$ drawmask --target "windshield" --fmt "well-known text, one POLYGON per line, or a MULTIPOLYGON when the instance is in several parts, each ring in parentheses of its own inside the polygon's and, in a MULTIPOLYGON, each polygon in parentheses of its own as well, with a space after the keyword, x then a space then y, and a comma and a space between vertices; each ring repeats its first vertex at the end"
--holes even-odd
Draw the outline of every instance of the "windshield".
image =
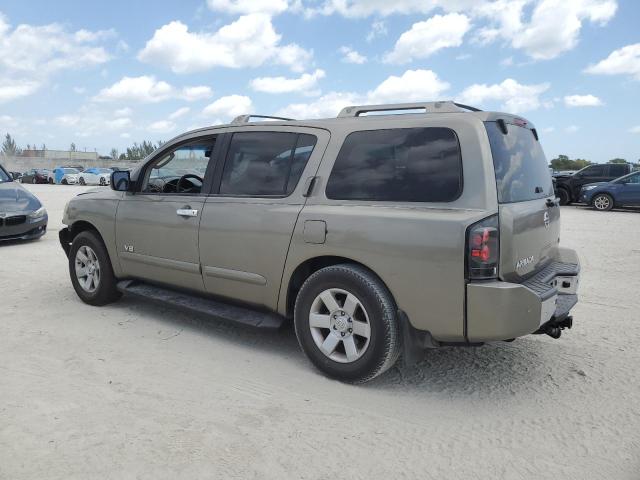
POLYGON ((552 177, 548 169, 548 162, 539 143, 530 129, 507 123, 508 134, 503 134, 496 122, 485 122, 492 152, 499 203, 512 203, 543 198, 553 195, 552 177))
POLYGON ((65 168, 63 169, 65 174, 77 174, 79 173, 77 169, 71 168, 65 168))
POLYGON ((97 172, 103 174, 105 173, 109 173, 109 175, 112 171, 112 170, 105 168, 96 169, 99 171, 97 172))
POLYGON ((0 166, 0 183, 8 182, 12 181, 12 179, 10 175, 0 166))

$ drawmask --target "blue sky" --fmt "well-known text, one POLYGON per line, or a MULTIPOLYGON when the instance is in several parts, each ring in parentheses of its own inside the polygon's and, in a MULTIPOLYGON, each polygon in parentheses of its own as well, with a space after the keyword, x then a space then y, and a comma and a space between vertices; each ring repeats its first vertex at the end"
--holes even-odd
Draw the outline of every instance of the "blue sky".
POLYGON ((48 148, 67 148, 70 143, 105 154, 143 139, 166 140, 187 129, 224 122, 241 113, 279 114, 302 118, 334 116, 343 106, 356 103, 454 99, 487 109, 518 113, 536 123, 549 159, 561 153, 601 162, 618 156, 633 161, 640 159, 640 42, 640 2, 628 0, 330 0, 184 0, 180 2, 119 1, 99 2, 76 1, 4 0, 0 4, 0 132, 10 132, 21 146, 45 143, 48 148))

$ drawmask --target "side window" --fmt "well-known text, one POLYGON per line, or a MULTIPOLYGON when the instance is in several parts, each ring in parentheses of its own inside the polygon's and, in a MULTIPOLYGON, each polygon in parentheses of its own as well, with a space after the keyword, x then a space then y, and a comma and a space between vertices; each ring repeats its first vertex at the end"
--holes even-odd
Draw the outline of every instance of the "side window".
POLYGON ((410 128, 403 129, 378 130, 354 132, 347 137, 338 155, 326 188, 326 196, 331 199, 412 202, 447 202, 455 200, 460 195, 462 188, 462 164, 459 144, 455 131, 445 128, 410 128))
POLYGON ((624 175, 628 173, 627 166, 623 164, 610 164, 609 167, 609 176, 614 177, 616 178, 624 175))
POLYGON ((214 144, 214 139, 206 141, 200 141, 181 146, 164 154, 153 162, 146 170, 145 177, 141 191, 147 193, 180 194, 194 194, 201 193, 205 175, 210 161, 212 161, 212 155, 214 144))
POLYGON ((299 180, 316 143, 316 137, 312 135, 283 132, 241 132, 234 133, 228 151, 222 175, 220 194, 225 195, 256 196, 285 196, 293 192, 299 180))
POLYGON ((605 169, 606 171, 606 166, 604 165, 592 165, 583 171, 583 176, 602 177, 606 176, 605 169))
POLYGON ((627 176, 625 183, 634 184, 640 184, 640 173, 637 173, 628 177, 627 176))

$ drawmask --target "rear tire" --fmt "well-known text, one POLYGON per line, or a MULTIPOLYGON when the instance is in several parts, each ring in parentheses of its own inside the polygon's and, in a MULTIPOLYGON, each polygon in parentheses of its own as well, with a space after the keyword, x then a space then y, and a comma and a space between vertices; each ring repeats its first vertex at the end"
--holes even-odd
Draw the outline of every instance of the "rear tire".
POLYGON ((86 185, 85 181, 83 177, 80 177, 79 182, 81 186, 82 184, 82 186, 86 185))
POLYGON ((120 298, 121 294, 116 287, 117 280, 114 275, 108 253, 100 237, 92 231, 83 231, 73 239, 69 253, 69 272, 74 289, 82 301, 90 305, 99 306, 114 302, 120 298))
POLYGON ((592 205, 596 210, 603 211, 609 211, 614 208, 614 201, 612 197, 608 194, 604 193, 599 194, 595 195, 592 201, 592 205))
POLYGON ((569 205, 571 202, 571 198, 569 193, 566 189, 562 188, 559 188, 556 193, 557 198, 559 198, 559 201, 560 205, 569 205))
POLYGON ((53 185, 54 183, 53 179, 51 178, 49 178, 48 181, 49 184, 53 185))
POLYGON ((363 383, 381 374, 395 364, 401 352, 400 333, 397 317, 397 308, 391 294, 386 287, 372 272, 361 266, 349 264, 342 264, 324 268, 311 275, 303 284, 296 298, 294 314, 295 331, 301 348, 314 365, 327 376, 346 382, 363 383))

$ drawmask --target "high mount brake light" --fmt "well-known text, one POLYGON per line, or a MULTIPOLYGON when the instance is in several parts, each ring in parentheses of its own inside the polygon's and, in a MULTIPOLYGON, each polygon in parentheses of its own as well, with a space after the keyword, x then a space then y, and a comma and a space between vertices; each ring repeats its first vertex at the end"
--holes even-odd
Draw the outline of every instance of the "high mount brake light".
POLYGON ((494 215, 472 225, 467 230, 467 278, 471 280, 497 278, 498 271, 499 249, 499 238, 498 217, 494 215))

